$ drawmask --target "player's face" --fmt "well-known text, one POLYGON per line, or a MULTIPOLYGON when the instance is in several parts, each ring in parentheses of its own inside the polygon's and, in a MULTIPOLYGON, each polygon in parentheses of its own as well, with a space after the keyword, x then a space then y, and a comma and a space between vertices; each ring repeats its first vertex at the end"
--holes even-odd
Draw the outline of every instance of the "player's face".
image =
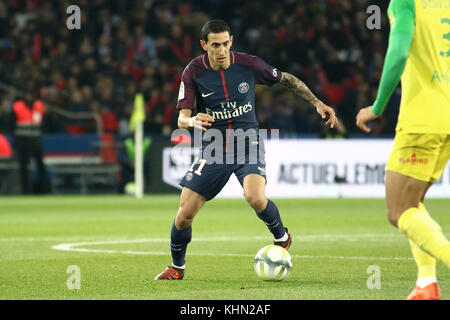
POLYGON ((204 50, 207 51, 211 67, 216 70, 223 70, 227 68, 230 64, 230 49, 232 45, 233 38, 227 31, 220 33, 208 33, 208 41, 204 42, 202 39, 200 42, 204 50))

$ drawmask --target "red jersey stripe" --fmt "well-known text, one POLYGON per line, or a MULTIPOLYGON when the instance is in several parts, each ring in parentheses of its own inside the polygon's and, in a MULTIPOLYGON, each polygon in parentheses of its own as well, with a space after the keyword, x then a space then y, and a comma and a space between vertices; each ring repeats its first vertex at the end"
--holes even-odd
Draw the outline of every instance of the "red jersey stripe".
POLYGON ((223 86, 224 90, 225 96, 226 101, 229 101, 228 91, 227 90, 226 83, 225 79, 224 72, 222 69, 220 72, 223 86))

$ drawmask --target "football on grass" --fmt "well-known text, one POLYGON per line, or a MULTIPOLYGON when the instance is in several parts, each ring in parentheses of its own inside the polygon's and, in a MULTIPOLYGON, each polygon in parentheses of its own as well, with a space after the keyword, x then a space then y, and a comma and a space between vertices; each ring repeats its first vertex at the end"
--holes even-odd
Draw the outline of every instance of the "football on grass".
POLYGON ((273 245, 269 245, 260 249, 256 255, 254 261, 254 266, 256 274, 263 280, 274 281, 281 281, 289 275, 292 264, 292 259, 288 251, 283 248, 279 246, 273 245))

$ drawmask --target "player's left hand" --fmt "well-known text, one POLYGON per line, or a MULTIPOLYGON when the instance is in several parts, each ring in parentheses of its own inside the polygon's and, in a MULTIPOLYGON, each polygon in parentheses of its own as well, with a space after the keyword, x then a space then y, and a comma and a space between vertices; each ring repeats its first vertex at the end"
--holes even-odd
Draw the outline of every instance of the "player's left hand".
POLYGON ((374 114, 372 110, 372 106, 368 106, 360 110, 356 117, 356 125, 363 131, 367 133, 371 133, 371 129, 366 126, 366 123, 375 119, 379 117, 379 115, 374 114))
POLYGON ((318 101, 315 105, 317 111, 322 118, 323 119, 325 119, 328 114, 330 118, 328 120, 325 124, 325 125, 329 125, 332 129, 339 122, 335 114, 335 113, 334 109, 326 105, 322 102, 318 101))

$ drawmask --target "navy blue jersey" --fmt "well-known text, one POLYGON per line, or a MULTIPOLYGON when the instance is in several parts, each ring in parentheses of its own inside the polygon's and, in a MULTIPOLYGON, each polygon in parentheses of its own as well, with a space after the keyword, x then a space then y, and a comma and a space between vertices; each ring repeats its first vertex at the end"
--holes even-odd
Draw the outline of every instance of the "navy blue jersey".
POLYGON ((211 128, 219 129, 223 132, 228 129, 249 131, 256 130, 256 136, 236 135, 232 141, 228 132, 223 142, 225 147, 222 153, 212 155, 214 161, 223 161, 210 163, 210 158, 205 155, 204 151, 210 140, 203 137, 203 146, 201 154, 180 182, 181 186, 186 187, 202 195, 208 200, 214 198, 227 182, 233 172, 241 184, 247 174, 257 174, 265 177, 264 146, 263 141, 259 141, 258 125, 255 112, 255 84, 262 84, 271 86, 281 80, 281 72, 265 63, 261 58, 243 53, 230 52, 230 66, 225 70, 217 71, 211 68, 207 54, 197 57, 190 62, 183 72, 180 87, 177 108, 194 110, 211 115, 215 120, 211 128), (238 150, 238 145, 245 142, 245 150, 242 155, 238 150), (258 144, 258 149, 251 148, 258 144), (230 147, 233 142, 234 148, 230 147))
POLYGON ((190 109, 211 115, 215 120, 211 127, 222 130, 231 129, 241 129, 246 130, 251 128, 258 129, 255 111, 255 84, 262 84, 271 86, 281 80, 281 72, 267 64, 259 57, 231 51, 230 55, 231 65, 225 70, 217 71, 211 68, 207 53, 192 60, 183 71, 178 100, 177 109, 190 109))

